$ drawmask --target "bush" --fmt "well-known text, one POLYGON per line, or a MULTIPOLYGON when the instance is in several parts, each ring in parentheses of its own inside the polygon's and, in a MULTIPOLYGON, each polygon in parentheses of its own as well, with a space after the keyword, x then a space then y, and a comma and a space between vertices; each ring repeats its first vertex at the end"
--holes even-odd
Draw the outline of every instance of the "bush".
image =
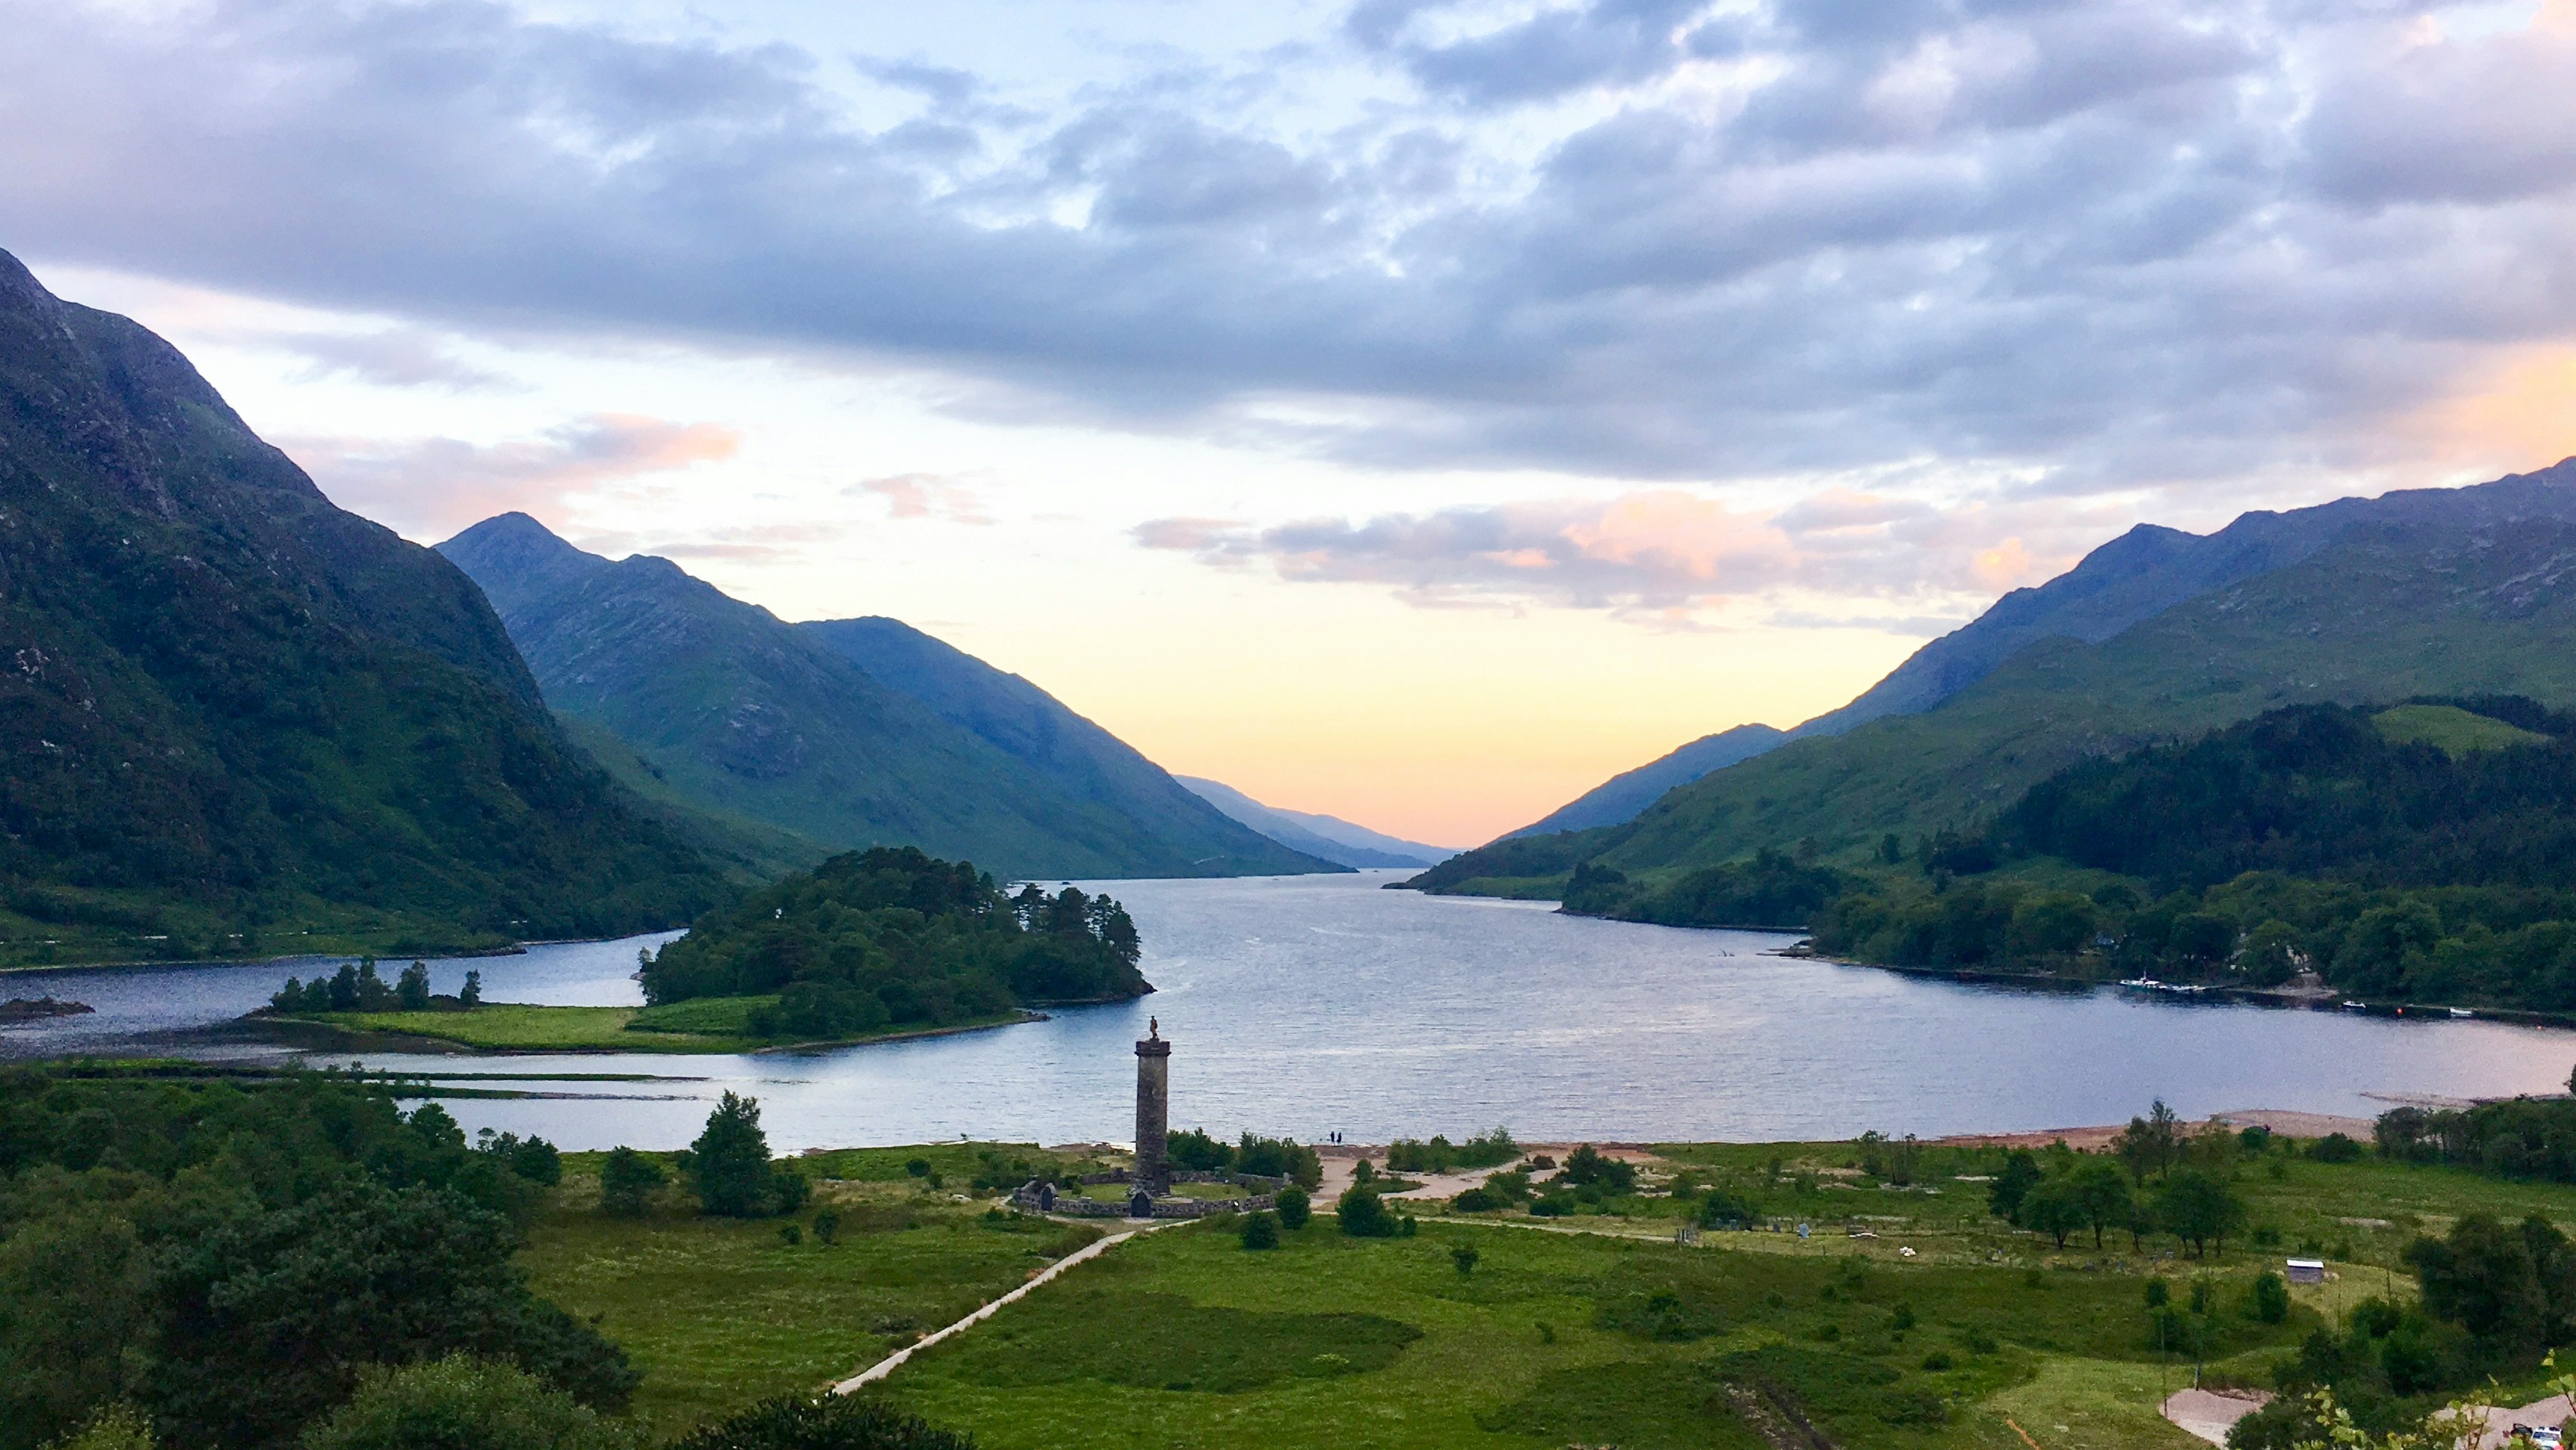
POLYGON ((118 1402, 100 1410, 74 1435, 54 1443, 50 1450, 155 1450, 155 1439, 150 1418, 130 1405, 118 1402))
POLYGON ((2265 1324, 2281 1324, 2288 1317, 2291 1301, 2286 1283, 2278 1273, 2266 1271, 2257 1276, 2250 1289, 2248 1307, 2251 1317, 2265 1324))
POLYGON ((939 1430, 882 1403, 838 1396, 811 1399, 790 1395, 764 1401, 716 1423, 706 1425, 672 1443, 670 1450, 976 1450, 971 1438, 939 1430))
POLYGON ((1457 1244, 1451 1248, 1450 1255, 1453 1265, 1462 1277, 1471 1275, 1480 1260, 1479 1251, 1471 1245, 1457 1244))
POLYGON ((1487 1212, 1504 1206, 1499 1198, 1481 1187, 1468 1189, 1455 1197, 1451 1203, 1452 1211, 1462 1213, 1487 1212))
POLYGON ((1394 1237, 1399 1231, 1396 1216, 1387 1209, 1378 1195, 1364 1186, 1354 1185, 1337 1199, 1337 1213, 1340 1230, 1344 1235, 1358 1237, 1394 1237))
POLYGON ((619 1217, 642 1217, 652 1193, 666 1182, 667 1174, 656 1161, 626 1145, 611 1150, 601 1169, 601 1204, 604 1212, 619 1217))
POLYGON ((1291 1187, 1278 1194, 1275 1203, 1277 1216, 1282 1226, 1291 1232, 1302 1230, 1311 1219, 1311 1199, 1305 1190, 1291 1187))
POLYGON ((1243 1249, 1254 1251, 1276 1249, 1280 1243, 1278 1220, 1268 1211, 1256 1211, 1245 1216, 1241 1221, 1239 1235, 1243 1249))
POLYGON ((2333 1132, 2314 1142, 2309 1149, 2309 1156, 2316 1161, 2328 1163, 2347 1163, 2358 1161, 2363 1155, 2362 1147, 2358 1141, 2341 1132, 2333 1132))
POLYGON ((837 1210, 826 1208, 816 1214, 813 1220, 813 1233, 818 1242, 827 1246, 836 1244, 841 1218, 837 1210))
POLYGON ((362 1376, 354 1396, 303 1435, 304 1450, 582 1450, 620 1450, 641 1444, 643 1438, 628 1426, 609 1420, 512 1366, 462 1355, 396 1369, 371 1369, 362 1376))
POLYGON ((1560 1181, 1573 1185, 1597 1187, 1607 1194, 1627 1194, 1635 1191, 1636 1171, 1632 1164, 1602 1155, 1587 1143, 1578 1147, 1570 1154, 1560 1175, 1560 1181))

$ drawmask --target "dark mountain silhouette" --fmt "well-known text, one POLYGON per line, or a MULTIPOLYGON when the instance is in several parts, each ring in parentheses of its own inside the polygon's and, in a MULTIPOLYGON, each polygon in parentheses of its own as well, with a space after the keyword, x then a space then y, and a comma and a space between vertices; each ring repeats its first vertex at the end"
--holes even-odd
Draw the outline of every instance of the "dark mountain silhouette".
POLYGON ((0 742, 11 763, 0 783, 0 869, 11 917, 0 928, 18 948, 50 936, 60 957, 205 954, 345 942, 428 946, 515 936, 596 934, 680 924, 726 891, 709 862, 650 818, 559 730, 481 592, 447 561, 331 504, 287 457, 259 440, 172 346, 127 319, 56 300, 14 258, 0 252, 0 742))

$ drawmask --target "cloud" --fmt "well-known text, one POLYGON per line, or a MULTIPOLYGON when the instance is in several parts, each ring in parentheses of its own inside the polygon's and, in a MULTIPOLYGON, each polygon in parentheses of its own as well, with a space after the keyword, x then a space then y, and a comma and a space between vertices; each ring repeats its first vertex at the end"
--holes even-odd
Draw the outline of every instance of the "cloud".
POLYGON ((630 415, 598 414, 552 428, 536 439, 482 446, 450 438, 397 440, 339 437, 286 438, 277 441, 337 503, 418 537, 443 537, 490 516, 515 510, 560 518, 565 502, 609 483, 731 458, 740 450, 740 434, 716 424, 686 424, 630 415))
POLYGON ((909 473, 860 481, 850 491, 881 497, 887 502, 889 516, 897 520, 941 518, 950 522, 987 526, 995 522, 975 492, 947 477, 922 473, 909 473))
MULTIPOLYGON (((1652 488, 1601 500, 1538 500, 1350 520, 1318 519, 1263 526, 1214 519, 1165 518, 1138 525, 1131 535, 1143 547, 1188 553, 1214 567, 1264 567, 1287 582, 1381 584, 1420 607, 1556 607, 1606 610, 1665 627, 1739 601, 1799 592, 1907 602, 1981 598, 2060 573, 2099 537, 2107 516, 2052 501, 1947 508, 1839 489, 1769 513, 1740 511, 1695 492, 1652 488)), ((1777 609, 1772 622, 1915 632, 1946 615, 1850 613, 1827 617, 1796 609, 1777 609)))
MULTIPOLYGON (((2576 128, 2565 0, 2518 29, 2485 18, 2238 0, 1728 5, 1602 0, 1510 10, 1370 0, 1301 42, 1233 55, 1141 46, 1120 74, 998 104, 994 82, 946 57, 859 64, 865 83, 929 109, 873 128, 845 93, 850 68, 789 45, 669 38, 529 15, 493 0, 213 0, 173 7, 2 0, 0 242, 38 255, 408 319, 424 328, 656 339, 931 370, 977 415, 1172 432, 1394 467, 1546 468, 1599 477, 1716 483, 1937 459, 2078 494, 2226 478, 2293 465, 2313 472, 2428 465, 2406 418, 2509 354, 2576 343, 2576 128)), ((432 375, 384 355, 330 363, 356 376, 432 375)))
POLYGON ((511 390, 516 385, 508 376, 475 366, 457 357, 444 339, 417 329, 389 328, 370 333, 308 331, 267 333, 240 339, 299 355, 309 362, 300 379, 309 382, 338 376, 381 387, 431 387, 457 393, 511 390))

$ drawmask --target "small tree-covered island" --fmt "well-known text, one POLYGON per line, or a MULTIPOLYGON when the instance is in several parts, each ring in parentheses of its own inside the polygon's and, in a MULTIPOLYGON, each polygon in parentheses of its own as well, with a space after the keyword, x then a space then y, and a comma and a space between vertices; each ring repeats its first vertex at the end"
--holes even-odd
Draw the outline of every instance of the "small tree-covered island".
POLYGON ((699 917, 685 934, 639 962, 645 1007, 535 1006, 482 1001, 478 973, 456 996, 431 996, 426 969, 416 962, 388 987, 372 961, 345 965, 334 978, 287 983, 261 1017, 290 1033, 311 1027, 353 1040, 407 1038, 487 1050, 736 1051, 759 1046, 855 1041, 1025 1021, 1037 1007, 1134 999, 1153 990, 1137 968, 1143 944, 1120 903, 1067 884, 1051 893, 1033 884, 1012 892, 969 863, 941 861, 908 846, 844 853, 699 917))

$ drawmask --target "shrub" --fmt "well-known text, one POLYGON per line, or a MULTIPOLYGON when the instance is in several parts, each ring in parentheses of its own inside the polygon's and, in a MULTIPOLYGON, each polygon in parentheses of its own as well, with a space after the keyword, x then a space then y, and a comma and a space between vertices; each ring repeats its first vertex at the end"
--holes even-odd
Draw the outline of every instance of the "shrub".
POLYGON ((1280 1243, 1278 1221, 1270 1212, 1256 1211, 1241 1219, 1239 1234, 1242 1248, 1253 1251, 1276 1249, 1280 1243))
POLYGON ((2344 1133, 2333 1132, 2314 1142, 2309 1149, 2309 1156, 2316 1161, 2330 1163, 2347 1163, 2359 1160, 2363 1155, 2360 1143, 2344 1133))
POLYGON ((1281 1226, 1290 1231, 1302 1230, 1311 1219, 1311 1201, 1306 1191, 1299 1188, 1288 1188, 1277 1195, 1275 1206, 1281 1226))
POLYGON ((1452 1210, 1461 1213, 1487 1212, 1503 1206, 1501 1200, 1482 1187, 1468 1189, 1455 1197, 1451 1203, 1452 1210))
POLYGON ((778 1235, 783 1247, 796 1247, 802 1243, 802 1231, 798 1225, 791 1223, 779 1226, 778 1235))
POLYGON ((1611 1194, 1633 1193, 1636 1182, 1636 1170, 1632 1164, 1600 1155, 1590 1144, 1578 1146, 1568 1158, 1560 1176, 1562 1181, 1577 1186, 1592 1186, 1611 1194))
POLYGON ((76 1434, 54 1443, 50 1450, 154 1450, 155 1439, 150 1418, 129 1404, 117 1403, 96 1412, 76 1434))
POLYGON ((878 1402, 833 1395, 815 1399, 789 1395, 764 1401, 718 1422, 704 1426, 674 1442, 669 1450, 976 1450, 971 1438, 935 1429, 923 1421, 878 1402))
POLYGON ((2251 1316, 2262 1323, 2276 1324, 2286 1321, 2292 1303, 2286 1283, 2278 1273, 2266 1271, 2257 1276, 2250 1289, 2248 1306, 2251 1316))
POLYGON ((396 1369, 374 1368, 363 1373, 354 1396, 303 1435, 304 1450, 480 1450, 503 1446, 513 1450, 621 1450, 641 1444, 641 1437, 626 1425, 609 1420, 512 1366, 462 1355, 396 1369))
POLYGON ((1396 1216, 1387 1209, 1379 1196, 1363 1185, 1355 1185, 1338 1197, 1336 1209, 1340 1230, 1344 1235, 1358 1237, 1393 1237, 1399 1232, 1396 1216))
POLYGON ((817 1241, 827 1246, 835 1244, 841 1221, 838 1211, 828 1208, 816 1213, 813 1222, 813 1232, 817 1241))
POLYGON ((1468 1244, 1458 1244, 1451 1247, 1450 1254, 1453 1265, 1462 1277, 1471 1275, 1480 1260, 1480 1255, 1477 1249, 1468 1244))
POLYGON ((601 1201, 603 1211, 613 1216, 639 1217, 644 1214, 650 1195, 665 1183, 667 1175, 657 1162, 630 1147, 620 1146, 611 1151, 601 1168, 601 1201))

